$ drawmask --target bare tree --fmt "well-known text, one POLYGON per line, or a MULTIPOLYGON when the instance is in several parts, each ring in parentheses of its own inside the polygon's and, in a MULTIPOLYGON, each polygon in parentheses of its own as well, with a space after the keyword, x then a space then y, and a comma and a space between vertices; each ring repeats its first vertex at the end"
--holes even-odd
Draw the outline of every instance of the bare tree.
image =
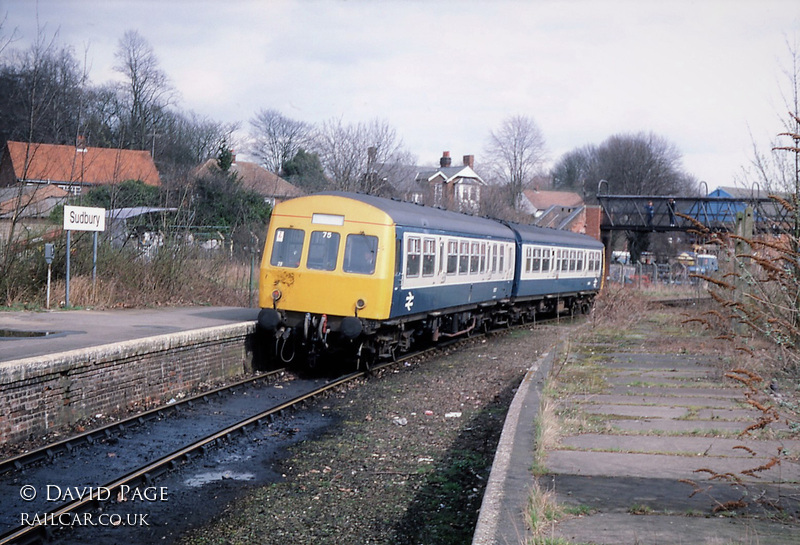
POLYGON ((631 135, 622 134, 611 136, 598 146, 588 146, 568 152, 556 163, 551 171, 554 188, 579 192, 588 200, 594 199, 599 180, 608 180, 610 192, 615 194, 638 195, 694 195, 697 191, 697 181, 683 170, 682 157, 677 147, 656 134, 639 133, 631 135))
POLYGON ((411 160, 410 154, 404 149, 401 139, 397 136, 396 131, 385 121, 375 119, 370 122, 346 125, 340 120, 331 120, 324 123, 318 135, 315 145, 321 163, 335 189, 387 196, 394 192, 390 182, 411 160))
POLYGON ((120 86, 121 100, 125 113, 121 121, 128 130, 123 145, 138 149, 153 149, 158 125, 162 120, 166 110, 175 98, 175 92, 166 75, 159 67, 158 59, 149 43, 136 31, 127 31, 120 40, 115 55, 117 62, 114 69, 125 77, 124 83, 120 86))
POLYGON ((258 158, 262 166, 275 173, 282 173, 285 164, 297 154, 299 150, 308 146, 313 128, 310 124, 288 118, 276 110, 272 109, 261 110, 250 121, 252 132, 253 142, 250 148, 252 153, 258 158))
POLYGON ((16 28, 9 34, 6 34, 6 26, 8 19, 8 13, 6 12, 0 21, 0 55, 2 55, 3 51, 12 43, 18 39, 18 32, 16 28))
POLYGON ((493 177, 505 186, 507 190, 508 203, 514 210, 518 206, 522 192, 527 186, 543 163, 546 152, 544 135, 533 118, 519 115, 506 118, 498 130, 490 132, 489 143, 486 151, 493 177))

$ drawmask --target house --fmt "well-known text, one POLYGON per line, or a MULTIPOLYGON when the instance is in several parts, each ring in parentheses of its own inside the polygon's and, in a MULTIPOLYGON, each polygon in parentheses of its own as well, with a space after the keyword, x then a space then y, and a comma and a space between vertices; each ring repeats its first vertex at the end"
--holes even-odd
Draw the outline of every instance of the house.
MULTIPOLYGON (((229 173, 236 174, 243 187, 259 194, 272 206, 287 199, 304 195, 303 191, 274 173, 253 162, 238 161, 234 154, 232 163, 229 169, 229 173)), ((195 172, 196 176, 205 172, 219 172, 216 159, 209 159, 195 172)))
POLYGON ((520 197, 519 209, 533 216, 532 224, 539 226, 571 231, 588 235, 600 240, 601 206, 587 206, 580 195, 573 192, 525 189, 520 197))
POLYGON ((461 212, 476 213, 480 211, 481 195, 482 190, 487 184, 474 170, 474 155, 464 155, 462 166, 453 166, 449 151, 444 151, 440 161, 439 168, 420 170, 415 177, 417 191, 407 196, 407 200, 454 210, 461 212))
POLYGON ((115 184, 130 180, 138 180, 149 186, 160 186, 160 177, 149 151, 88 147, 83 139, 79 139, 76 146, 7 141, 0 159, 0 187, 7 187, 21 183, 34 186, 55 185, 74 195, 79 195, 85 189, 101 185, 115 184))
POLYGON ((39 236, 53 227, 49 219, 51 213, 56 206, 66 203, 70 193, 55 185, 39 186, 17 186, 11 187, 0 187, 0 236, 3 240, 7 240, 13 223, 16 235, 26 238, 33 236, 39 236))

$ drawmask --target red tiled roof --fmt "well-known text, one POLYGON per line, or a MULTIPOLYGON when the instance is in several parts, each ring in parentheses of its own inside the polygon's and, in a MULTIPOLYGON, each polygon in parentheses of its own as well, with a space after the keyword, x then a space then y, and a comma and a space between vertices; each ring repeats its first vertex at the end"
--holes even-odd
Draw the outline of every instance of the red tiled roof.
POLYGON ((544 210, 555 205, 567 207, 583 206, 583 200, 579 194, 573 192, 555 191, 542 191, 530 189, 524 191, 524 195, 537 210, 544 210))
MULTIPOLYGON (((253 162, 237 161, 231 165, 230 172, 235 173, 240 181, 243 187, 265 197, 274 198, 290 198, 304 195, 303 191, 274 173, 253 162)), ((195 171, 196 175, 205 172, 214 172, 219 170, 215 159, 209 159, 195 171)))
POLYGON ((119 183, 128 180, 139 180, 149 186, 160 186, 160 180, 158 172, 149 152, 145 151, 90 147, 79 149, 73 146, 45 144, 30 144, 8 141, 9 153, 17 179, 32 182, 43 182, 64 184, 75 183, 98 185, 119 183))
POLYGON ((239 161, 231 165, 231 170, 237 174, 244 187, 265 196, 274 197, 295 197, 303 195, 303 191, 272 172, 253 162, 247 162, 239 161))

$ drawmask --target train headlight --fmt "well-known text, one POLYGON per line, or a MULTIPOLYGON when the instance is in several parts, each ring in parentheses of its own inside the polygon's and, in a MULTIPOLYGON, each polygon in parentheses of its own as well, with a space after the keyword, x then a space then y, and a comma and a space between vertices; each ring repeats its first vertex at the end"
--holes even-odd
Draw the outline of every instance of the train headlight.
POLYGON ((366 305, 366 301, 363 299, 358 299, 355 304, 356 309, 359 310, 363 309, 366 305))
POLYGON ((278 289, 277 288, 272 291, 271 297, 272 295, 273 302, 277 302, 282 296, 282 292, 278 289))

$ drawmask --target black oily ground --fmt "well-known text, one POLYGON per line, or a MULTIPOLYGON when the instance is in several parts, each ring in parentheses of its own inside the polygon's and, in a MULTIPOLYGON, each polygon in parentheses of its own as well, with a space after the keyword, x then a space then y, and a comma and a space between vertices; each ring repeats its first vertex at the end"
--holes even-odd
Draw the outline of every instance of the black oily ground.
MULTIPOLYGON (((281 461, 249 460, 255 466, 269 463, 279 477, 272 484, 256 486, 224 506, 214 501, 196 503, 196 510, 207 506, 208 522, 186 533, 178 542, 184 544, 272 543, 442 544, 470 543, 507 409, 526 371, 554 341, 561 325, 522 329, 472 341, 457 348, 379 374, 358 387, 339 392, 310 408, 328 423, 307 434, 300 421, 295 431, 305 437, 289 448, 281 461)), ((320 421, 308 420, 309 427, 319 426, 320 421)))

